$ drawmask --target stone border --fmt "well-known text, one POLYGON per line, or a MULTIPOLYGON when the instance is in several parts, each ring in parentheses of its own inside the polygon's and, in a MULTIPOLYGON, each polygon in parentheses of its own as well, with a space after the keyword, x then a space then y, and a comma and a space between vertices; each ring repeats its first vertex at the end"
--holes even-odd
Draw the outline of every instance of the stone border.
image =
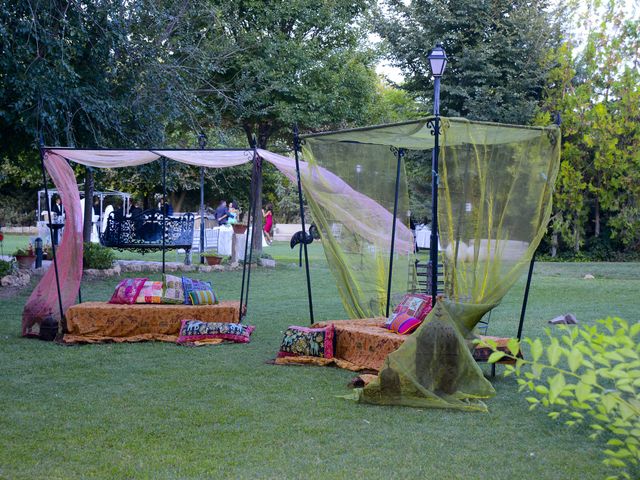
MULTIPOLYGON (((85 269, 83 272, 83 277, 88 278, 105 278, 116 277, 126 273, 133 272, 158 273, 162 272, 162 262, 157 262, 134 260, 116 260, 113 267, 109 269, 85 269)), ((237 262, 223 265, 214 265, 214 266, 195 264, 196 265, 188 265, 178 262, 165 262, 165 272, 197 272, 208 273, 216 271, 233 271, 242 269, 242 263, 237 262)), ((28 270, 22 269, 16 273, 5 276, 0 279, 0 286, 5 287, 23 287, 28 285, 32 276, 41 276, 50 268, 50 263, 40 268, 28 270)), ((275 261, 270 259, 258 259, 258 263, 265 268, 275 268, 275 261)))

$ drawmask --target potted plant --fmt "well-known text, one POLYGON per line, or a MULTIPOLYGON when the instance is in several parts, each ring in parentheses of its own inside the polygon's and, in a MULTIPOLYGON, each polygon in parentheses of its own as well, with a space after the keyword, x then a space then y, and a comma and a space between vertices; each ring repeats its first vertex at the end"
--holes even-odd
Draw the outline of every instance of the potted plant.
POLYGON ((236 223, 232 225, 232 226, 234 233, 240 235, 245 233, 248 227, 246 224, 238 223, 236 223))
POLYGON ((207 262, 207 264, 211 266, 220 264, 223 258, 223 257, 213 252, 204 252, 203 255, 205 258, 207 262))
POLYGON ((28 269, 32 268, 35 262, 35 255, 33 245, 29 244, 28 248, 19 248, 14 252, 14 256, 20 268, 28 269))

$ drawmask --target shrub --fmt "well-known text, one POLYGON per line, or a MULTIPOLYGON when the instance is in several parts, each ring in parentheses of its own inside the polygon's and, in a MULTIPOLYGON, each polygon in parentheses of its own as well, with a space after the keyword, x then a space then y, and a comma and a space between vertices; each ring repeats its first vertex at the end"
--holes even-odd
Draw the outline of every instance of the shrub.
POLYGON ((107 269, 112 268, 115 257, 113 250, 96 243, 84 243, 83 256, 83 264, 84 268, 97 269, 107 269))
POLYGON ((640 342, 640 322, 631 325, 619 318, 609 318, 599 321, 597 326, 575 327, 559 326, 563 335, 558 339, 547 329, 550 344, 545 347, 540 339, 524 339, 531 346, 531 361, 517 358, 520 346, 516 340, 509 343, 510 353, 499 352, 490 344, 494 351, 488 361, 495 362, 506 356, 516 360, 515 366, 506 366, 505 375, 516 374, 521 391, 527 390, 536 394, 526 398, 532 409, 541 405, 552 410, 548 415, 552 418, 565 417, 567 426, 588 422, 593 432, 589 437, 594 438, 604 434, 608 438, 604 464, 621 469, 620 475, 608 478, 640 478, 640 342))
POLYGON ((11 261, 0 260, 0 277, 3 277, 12 273, 15 269, 15 262, 11 261))
POLYGON ((0 205, 3 205, 0 209, 0 225, 15 226, 21 226, 32 225, 36 217, 35 208, 35 192, 29 191, 29 196, 16 192, 9 195, 0 195, 0 205))
POLYGON ((34 250, 33 245, 29 244, 28 247, 21 248, 17 248, 12 255, 17 256, 34 256, 35 254, 34 250))

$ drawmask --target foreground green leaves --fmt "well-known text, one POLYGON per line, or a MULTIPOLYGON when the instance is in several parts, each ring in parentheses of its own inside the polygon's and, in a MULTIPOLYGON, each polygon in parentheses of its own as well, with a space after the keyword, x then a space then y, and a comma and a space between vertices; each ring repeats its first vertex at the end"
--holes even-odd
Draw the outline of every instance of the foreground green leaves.
MULTIPOLYGON (((540 405, 550 409, 549 416, 554 419, 563 417, 566 425, 588 423, 592 431, 590 437, 594 439, 602 435, 607 438, 604 464, 620 470, 619 474, 610 478, 638 478, 640 459, 640 346, 638 342, 640 334, 640 323, 630 324, 623 319, 610 317, 599 321, 597 326, 577 327, 559 326, 563 334, 558 338, 545 329, 550 344, 545 347, 540 339, 524 339, 530 348, 531 361, 516 357, 519 350, 511 341, 509 345, 509 353, 494 351, 488 362, 493 363, 505 357, 513 358, 516 365, 506 365, 505 376, 515 374, 521 391, 533 392, 535 396, 525 397, 532 410, 540 405)), ((495 350, 495 345, 487 345, 495 350)))

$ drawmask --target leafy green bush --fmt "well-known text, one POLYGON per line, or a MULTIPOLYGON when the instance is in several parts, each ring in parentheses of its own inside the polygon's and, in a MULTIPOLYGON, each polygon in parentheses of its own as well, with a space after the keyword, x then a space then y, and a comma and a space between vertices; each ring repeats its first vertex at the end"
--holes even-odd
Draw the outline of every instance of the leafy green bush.
POLYGON ((516 374, 521 391, 528 390, 536 395, 527 397, 532 409, 541 405, 552 410, 548 415, 552 418, 565 417, 567 425, 588 423, 593 431, 590 437, 595 438, 604 434, 608 439, 604 463, 609 466, 623 469, 620 474, 609 478, 640 478, 640 341, 640 322, 631 325, 622 319, 612 317, 599 321, 597 326, 576 327, 558 326, 564 334, 559 339, 546 330, 551 343, 545 347, 540 339, 523 340, 530 345, 531 361, 517 358, 520 347, 517 341, 509 342, 510 353, 496 351, 495 345, 490 345, 494 350, 488 361, 495 362, 506 356, 515 359, 516 365, 506 367, 505 375, 516 374))
POLYGON ((87 269, 107 269, 112 268, 115 257, 113 250, 96 243, 84 243, 83 256, 83 266, 87 269))
POLYGON ((15 192, 10 195, 0 195, 0 204, 3 208, 0 208, 0 225, 13 226, 23 226, 32 225, 36 217, 35 208, 35 196, 30 192, 31 196, 27 197, 19 192, 15 192))
POLYGON ((13 261, 10 261, 0 260, 0 277, 3 277, 12 273, 15 269, 15 265, 13 261))

